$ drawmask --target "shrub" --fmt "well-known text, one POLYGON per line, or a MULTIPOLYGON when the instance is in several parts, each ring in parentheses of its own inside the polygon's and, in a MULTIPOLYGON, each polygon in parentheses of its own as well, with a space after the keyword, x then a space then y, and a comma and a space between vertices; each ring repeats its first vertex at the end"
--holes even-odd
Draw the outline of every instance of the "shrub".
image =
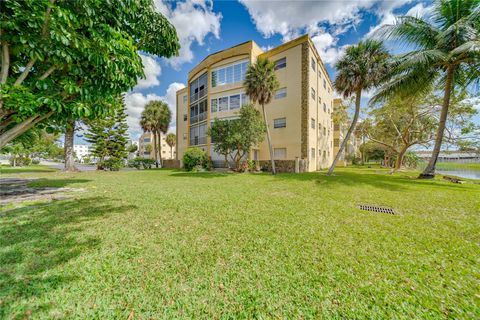
POLYGON ((196 167, 208 168, 209 166, 207 157, 206 153, 202 149, 196 148, 188 148, 183 157, 183 163, 184 167, 187 171, 191 171, 196 167))
POLYGON ((102 167, 103 167, 110 170, 111 171, 118 171, 124 166, 124 162, 123 159, 114 157, 110 157, 109 159, 103 161, 102 163, 102 167))
POLYGON ((13 156, 9 159, 10 163, 13 166, 15 163, 15 166, 29 166, 32 162, 31 158, 28 158, 30 157, 19 155, 21 156, 13 156))
POLYGON ((135 168, 139 170, 143 168, 144 169, 151 169, 154 164, 155 164, 155 160, 141 157, 137 157, 129 161, 128 164, 129 167, 135 168))
POLYGON ((32 159, 32 162, 31 163, 35 165, 36 165, 40 164, 40 160, 38 159, 32 159))

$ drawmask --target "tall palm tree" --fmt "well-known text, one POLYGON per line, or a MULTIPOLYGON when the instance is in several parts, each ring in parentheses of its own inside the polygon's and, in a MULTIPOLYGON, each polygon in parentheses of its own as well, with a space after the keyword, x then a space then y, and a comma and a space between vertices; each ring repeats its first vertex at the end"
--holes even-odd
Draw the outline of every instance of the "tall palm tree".
POLYGON ((265 108, 265 104, 270 103, 275 92, 279 87, 279 83, 276 77, 274 67, 274 63, 264 58, 258 58, 255 64, 250 64, 247 70, 244 85, 246 89, 246 94, 249 96, 253 103, 259 103, 262 108, 263 117, 266 128, 266 132, 272 168, 272 174, 276 175, 276 170, 275 165, 272 145, 265 108))
POLYGON ((419 178, 433 178, 435 174, 435 167, 442 144, 451 97, 451 94, 455 87, 465 88, 475 83, 480 84, 480 0, 437 0, 434 6, 431 22, 421 18, 406 16, 399 17, 394 24, 384 26, 378 31, 378 35, 386 39, 396 40, 415 49, 410 52, 396 56, 394 60, 395 66, 391 72, 391 78, 374 97, 376 101, 400 92, 407 93, 425 93, 436 85, 442 86, 443 100, 434 148, 429 163, 419 178))
POLYGON ((173 158, 173 148, 176 144, 176 135, 172 133, 169 133, 166 137, 166 143, 170 146, 171 150, 171 158, 173 158))
POLYGON ((335 66, 337 74, 334 84, 336 90, 346 98, 355 94, 355 113, 351 124, 335 158, 327 174, 331 175, 355 128, 358 120, 360 111, 361 95, 363 90, 368 90, 378 85, 385 74, 387 69, 389 55, 381 42, 376 40, 366 40, 360 42, 356 45, 347 48, 344 55, 339 59, 335 66))
POLYGON ((140 121, 140 125, 145 132, 149 132, 153 133, 154 137, 153 148, 152 148, 154 152, 154 158, 157 163, 158 160, 156 147, 157 147, 156 139, 156 135, 154 132, 155 123, 153 110, 150 108, 145 107, 145 108, 142 112, 140 121))
MULTIPOLYGON (((162 165, 162 150, 161 143, 162 145, 161 136, 162 134, 166 134, 169 128, 172 116, 171 112, 168 106, 165 102, 157 100, 148 102, 145 109, 142 113, 142 120, 145 112, 146 121, 149 125, 150 129, 153 134, 154 138, 154 146, 155 160, 159 160, 161 167, 162 165)), ((157 166, 158 168, 158 161, 157 166)))

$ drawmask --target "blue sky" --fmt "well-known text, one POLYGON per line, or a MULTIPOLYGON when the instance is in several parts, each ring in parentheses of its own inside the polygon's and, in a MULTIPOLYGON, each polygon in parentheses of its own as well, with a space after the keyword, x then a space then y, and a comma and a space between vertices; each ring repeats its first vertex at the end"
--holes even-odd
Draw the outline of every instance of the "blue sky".
MULTIPOLYGON (((182 47, 179 57, 167 59, 150 56, 142 56, 145 68, 146 79, 140 80, 138 85, 126 95, 126 100, 131 138, 137 138, 141 132, 137 122, 146 102, 155 99, 160 99, 166 101, 175 115, 175 92, 185 86, 188 72, 205 57, 210 54, 252 39, 260 46, 266 49, 277 46, 289 40, 306 33, 310 35, 325 64, 332 81, 335 77, 334 63, 341 54, 345 46, 356 43, 381 25, 393 22, 396 15, 410 15, 423 16, 427 15, 432 5, 431 1, 403 0, 377 1, 373 0, 347 1, 343 0, 319 1, 211 1, 199 0, 176 2, 155 0, 156 8, 166 16, 176 28, 182 47)), ((403 50, 390 44, 388 48, 394 52, 403 50)), ((366 93, 363 103, 367 102, 370 93, 366 93)), ((170 131, 175 131, 174 120, 170 131)))

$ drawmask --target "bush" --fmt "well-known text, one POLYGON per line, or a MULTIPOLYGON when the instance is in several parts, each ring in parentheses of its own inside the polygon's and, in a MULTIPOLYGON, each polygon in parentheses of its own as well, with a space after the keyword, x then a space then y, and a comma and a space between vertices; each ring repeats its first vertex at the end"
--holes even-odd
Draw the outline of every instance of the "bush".
POLYGON ((191 171, 195 168, 201 167, 206 169, 210 167, 209 161, 208 161, 206 153, 202 149, 196 148, 188 148, 183 157, 183 163, 184 167, 187 171, 191 171))
POLYGON ((154 164, 155 166, 155 160, 141 157, 137 157, 129 161, 128 164, 129 167, 135 168, 139 170, 143 168, 144 169, 151 169, 154 164))
POLYGON ((10 165, 13 166, 15 163, 15 166, 29 166, 32 162, 31 158, 30 158, 26 156, 13 156, 8 160, 10 161, 10 165))
POLYGON ((35 165, 36 165, 40 164, 40 160, 38 159, 33 159, 31 163, 35 165))
POLYGON ((98 166, 104 168, 108 169, 111 171, 118 171, 124 166, 124 162, 123 159, 114 157, 110 157, 110 158, 101 162, 98 166))

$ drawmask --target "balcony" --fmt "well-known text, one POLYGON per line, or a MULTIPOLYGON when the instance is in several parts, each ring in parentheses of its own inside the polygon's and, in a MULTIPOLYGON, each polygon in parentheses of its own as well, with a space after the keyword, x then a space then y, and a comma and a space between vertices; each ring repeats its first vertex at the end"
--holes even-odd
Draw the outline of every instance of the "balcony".
POLYGON ((203 89, 202 89, 197 92, 196 93, 192 92, 190 98, 190 103, 194 102, 206 96, 207 94, 207 89, 205 88, 203 89))
POLYGON ((190 119, 190 124, 194 124, 205 120, 207 119, 207 113, 205 112, 200 114, 199 114, 195 116, 191 116, 190 119))
POLYGON ((197 137, 190 138, 190 142, 189 144, 190 146, 197 145, 202 145, 207 143, 207 136, 201 137, 195 136, 197 137))

